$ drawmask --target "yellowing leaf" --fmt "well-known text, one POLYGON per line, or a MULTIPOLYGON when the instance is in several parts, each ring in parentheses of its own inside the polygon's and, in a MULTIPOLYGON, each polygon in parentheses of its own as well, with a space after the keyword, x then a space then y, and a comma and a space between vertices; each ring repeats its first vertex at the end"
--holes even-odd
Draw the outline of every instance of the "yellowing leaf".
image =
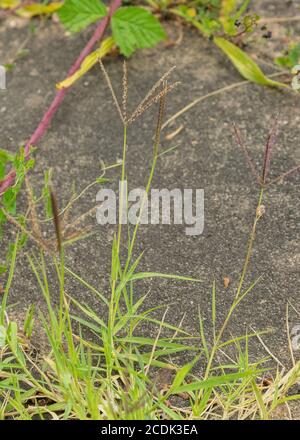
POLYGON ((220 11, 221 17, 227 17, 233 13, 237 8, 237 1, 235 0, 222 0, 221 3, 221 9, 220 11))
POLYGON ((236 0, 222 0, 219 19, 222 24, 225 31, 227 33, 231 35, 233 34, 235 30, 235 26, 232 22, 232 20, 231 16, 234 12, 236 8, 236 0))
POLYGON ((221 0, 221 6, 219 19, 223 26, 225 32, 230 35, 235 35, 236 31, 235 21, 239 19, 244 14, 248 7, 250 0, 221 0))
POLYGON ((196 17, 197 13, 196 9, 194 8, 188 8, 187 11, 187 15, 192 18, 196 17))
POLYGON ((283 83, 271 80, 265 75, 257 64, 243 51, 235 45, 227 40, 217 36, 214 40, 215 44, 225 53, 239 72, 244 78, 257 84, 275 87, 285 87, 289 88, 289 86, 283 83))
POLYGON ((0 0, 0 7, 6 9, 11 9, 17 6, 21 3, 20 0, 0 0))
POLYGON ((111 50, 115 43, 113 37, 109 37, 103 41, 100 48, 88 55, 82 63, 79 69, 71 76, 56 85, 57 89, 67 88, 72 85, 87 72, 97 63, 98 59, 103 57, 111 50))
POLYGON ((25 18, 29 18, 40 15, 52 14, 62 7, 63 3, 64 2, 53 2, 47 5, 39 4, 33 4, 25 6, 19 9, 17 9, 16 13, 20 16, 25 18))

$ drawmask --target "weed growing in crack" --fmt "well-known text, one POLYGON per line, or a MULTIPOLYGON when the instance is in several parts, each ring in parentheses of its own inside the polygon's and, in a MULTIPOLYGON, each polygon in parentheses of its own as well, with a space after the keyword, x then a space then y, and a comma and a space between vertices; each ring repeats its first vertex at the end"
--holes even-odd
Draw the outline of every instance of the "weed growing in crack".
MULTIPOLYGON (((93 286, 76 273, 76 269, 68 267, 67 245, 70 240, 68 225, 81 224, 82 216, 68 223, 71 206, 94 184, 103 182, 103 176, 91 184, 79 194, 75 194, 65 208, 60 211, 54 191, 50 189, 49 180, 43 192, 51 209, 50 217, 45 222, 52 221, 55 232, 50 244, 44 237, 36 206, 41 199, 35 200, 28 178, 25 179, 28 208, 25 224, 1 207, 3 213, 19 231, 11 253, 10 266, 3 292, 0 317, 0 418, 29 419, 148 419, 249 419, 254 418, 269 419, 277 409, 300 397, 289 392, 300 379, 300 363, 295 362, 289 371, 273 370, 267 365, 268 358, 250 361, 249 342, 253 337, 262 340, 263 331, 227 338, 223 338, 230 319, 240 303, 254 288, 259 280, 245 287, 245 276, 248 271, 258 222, 263 214, 263 195, 267 182, 271 153, 275 139, 275 124, 266 145, 262 173, 258 174, 236 128, 236 136, 246 155, 248 163, 261 188, 245 259, 232 303, 221 326, 217 327, 217 290, 213 282, 211 297, 211 318, 212 338, 208 338, 204 329, 204 317, 199 309, 199 336, 194 336, 183 329, 184 317, 177 326, 166 321, 169 307, 157 305, 145 310, 146 293, 135 297, 136 282, 151 278, 163 278, 181 281, 200 281, 183 276, 151 272, 137 272, 142 256, 133 257, 140 221, 124 240, 122 224, 118 226, 112 245, 110 283, 108 291, 104 292, 93 286), (34 274, 46 305, 46 310, 39 312, 40 334, 47 339, 46 349, 37 353, 30 337, 34 332, 34 309, 28 309, 23 328, 10 318, 10 311, 7 304, 16 268, 20 234, 24 234, 36 243, 38 250, 28 255, 28 263, 34 274), (98 310, 88 304, 88 300, 81 302, 68 289, 68 279, 75 280, 88 295, 93 295, 98 304, 98 310), (144 325, 155 327, 156 337, 148 336, 141 330, 144 325), (183 355, 191 358, 190 362, 178 363, 176 358, 183 355), (123 243, 127 243, 125 262, 121 258, 123 243), (196 373, 199 364, 205 369, 203 374, 196 373), (164 309, 160 319, 153 313, 164 309), (54 275, 49 276, 49 267, 54 268, 54 275)), ((146 186, 146 195, 150 189, 159 155, 161 133, 167 96, 177 83, 167 84, 171 71, 167 72, 151 89, 132 114, 127 116, 128 85, 126 65, 124 63, 122 104, 119 103, 108 75, 102 63, 101 67, 123 125, 121 180, 125 179, 127 168, 127 131, 133 122, 152 105, 158 104, 158 114, 153 146, 152 163, 146 186)), ((121 195, 121 203, 127 206, 127 193, 121 195)))

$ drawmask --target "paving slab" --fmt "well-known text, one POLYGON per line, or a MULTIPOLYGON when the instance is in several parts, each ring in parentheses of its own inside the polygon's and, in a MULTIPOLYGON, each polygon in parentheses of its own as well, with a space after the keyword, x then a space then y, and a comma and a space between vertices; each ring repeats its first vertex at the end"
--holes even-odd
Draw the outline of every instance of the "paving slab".
MULTIPOLYGON (((162 148, 178 147, 159 160, 153 183, 153 188, 202 188, 205 193, 205 227, 202 236, 186 237, 184 226, 172 225, 142 226, 135 254, 145 251, 140 270, 181 274, 203 279, 203 283, 188 283, 163 280, 136 285, 137 298, 148 291, 147 306, 169 304, 168 320, 177 325, 185 313, 184 327, 196 335, 198 331, 198 306, 204 314, 206 330, 211 329, 211 283, 216 280, 218 304, 218 323, 223 319, 233 297, 244 258, 259 191, 232 134, 233 122, 239 126, 257 166, 261 166, 265 142, 275 114, 279 114, 279 133, 271 164, 271 177, 275 177, 300 163, 299 136, 299 95, 250 83, 205 100, 177 119, 164 133, 169 134, 183 124, 183 130, 170 142, 163 135, 162 148), (231 278, 228 288, 224 288, 224 277, 231 278)), ((260 282, 240 306, 229 327, 230 333, 241 336, 246 330, 272 328, 273 333, 264 337, 268 346, 285 365, 290 364, 286 330, 286 307, 289 300, 297 309, 299 302, 299 266, 300 262, 299 229, 299 173, 268 189, 264 203, 267 211, 259 223, 252 261, 247 279, 249 284, 262 275, 260 282)), ((122 128, 99 68, 95 68, 70 90, 35 154, 37 163, 31 179, 39 186, 45 169, 54 168, 53 179, 61 207, 69 200, 74 182, 78 189, 83 188, 100 175, 100 161, 110 164, 120 160, 122 147, 122 128)), ((16 62, 16 67, 8 73, 7 90, 0 94, 1 125, 0 130, 0 146, 13 152, 30 136, 54 96, 56 83, 62 79, 89 37, 89 32, 67 38, 63 29, 57 23, 45 22, 40 25, 37 35, 29 38, 26 44, 30 54, 16 62)), ((172 77, 182 84, 168 99, 166 116, 170 116, 195 99, 221 87, 241 81, 240 75, 212 43, 201 38, 197 32, 185 29, 182 43, 174 46, 163 43, 156 48, 136 53, 128 62, 130 106, 134 107, 159 77, 173 65, 178 66, 172 77)), ((93 218, 95 234, 71 247, 67 256, 67 264, 94 286, 107 291, 113 227, 98 226, 93 218)), ((155 124, 156 109, 153 108, 128 129, 128 178, 131 188, 145 186, 151 159, 151 141, 155 124)), ((16 315, 20 317, 28 305, 34 303, 42 306, 42 296, 23 253, 19 259, 9 302, 16 303, 16 315)), ((10 62, 29 35, 28 26, 23 20, 11 19, 1 22, 0 35, 1 63, 10 62)), ((122 57, 110 57, 105 64, 114 85, 118 89, 121 85, 122 57)), ((73 295, 102 312, 97 300, 76 283, 69 286, 73 295)), ((93 188, 82 198, 73 215, 84 212, 94 205, 97 189, 93 188)), ((272 2, 253 2, 258 11, 264 11, 270 16, 280 15, 280 9, 272 9, 272 2)), ((253 359, 264 352, 257 340, 250 348, 253 359)), ((296 6, 292 1, 285 8, 285 16, 296 12, 296 6)), ((300 319, 297 315, 290 317, 290 326, 296 325, 300 319)), ((170 26, 169 32, 175 37, 179 29, 170 26)), ((259 48, 267 52, 268 41, 259 48)), ((153 330, 146 327, 142 330, 149 333, 153 330)), ((268 72, 272 69, 262 65, 268 72)), ((110 187, 116 187, 116 180, 110 187)))

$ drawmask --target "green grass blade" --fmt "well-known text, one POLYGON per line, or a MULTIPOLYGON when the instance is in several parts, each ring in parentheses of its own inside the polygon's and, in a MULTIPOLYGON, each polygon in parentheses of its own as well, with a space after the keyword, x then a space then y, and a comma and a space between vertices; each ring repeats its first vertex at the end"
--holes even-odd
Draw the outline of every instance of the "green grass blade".
POLYGON ((214 40, 215 44, 225 53, 242 76, 246 79, 250 81, 258 84, 263 85, 274 87, 280 87, 289 88, 289 86, 283 83, 271 80, 264 74, 260 68, 245 52, 235 45, 229 41, 223 38, 219 37, 215 37, 214 40))
POLYGON ((239 380, 246 377, 253 376, 257 375, 257 371, 250 371, 252 370, 244 372, 232 373, 214 377, 211 377, 208 379, 187 384, 182 386, 177 389, 177 393, 180 392, 187 392, 216 387, 227 384, 234 381, 239 380))
POLYGON ((130 281, 139 280, 150 278, 161 278, 177 280, 183 281, 196 282, 202 282, 202 280, 193 278, 191 277, 177 275, 173 274, 169 274, 154 272, 142 272, 134 274, 130 277, 130 281))

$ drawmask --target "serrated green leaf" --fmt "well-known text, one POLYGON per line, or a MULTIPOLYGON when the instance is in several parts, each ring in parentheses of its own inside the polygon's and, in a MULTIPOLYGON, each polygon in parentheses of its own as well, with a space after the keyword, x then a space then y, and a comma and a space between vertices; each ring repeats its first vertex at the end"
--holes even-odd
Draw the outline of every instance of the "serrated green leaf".
POLYGON ((214 40, 215 44, 225 53, 239 72, 244 78, 257 84, 275 87, 290 87, 283 83, 271 80, 263 73, 258 65, 243 51, 235 45, 227 40, 217 36, 214 40))
POLYGON ((105 5, 101 1, 97 0, 66 0, 63 6, 59 9, 58 14, 61 21, 66 28, 72 32, 77 32, 85 28, 89 25, 95 22, 106 15, 107 10, 105 5))
POLYGON ((112 18, 111 24, 114 40, 119 47, 121 53, 127 57, 131 55, 136 49, 143 48, 148 48, 152 47, 160 41, 166 38, 165 32, 158 20, 151 13, 140 7, 129 6, 120 8, 116 11, 112 18))

